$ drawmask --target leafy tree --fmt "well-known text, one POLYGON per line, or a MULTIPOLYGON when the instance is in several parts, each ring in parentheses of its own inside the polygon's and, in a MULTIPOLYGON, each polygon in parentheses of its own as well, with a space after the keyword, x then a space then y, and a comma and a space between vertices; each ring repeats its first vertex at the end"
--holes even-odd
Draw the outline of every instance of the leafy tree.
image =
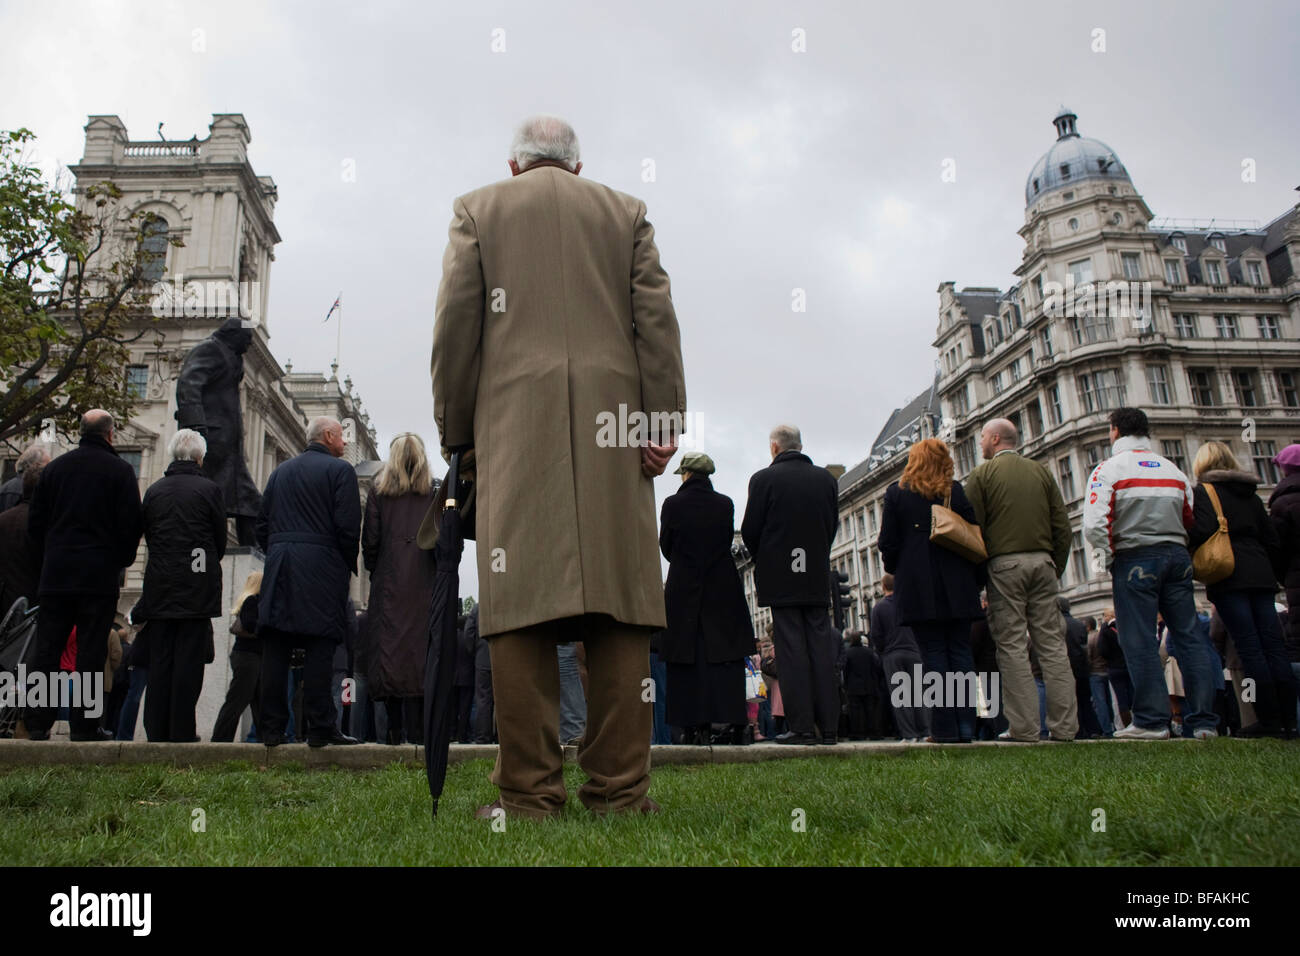
MULTIPOLYGON (((105 408, 120 422, 129 418, 135 403, 124 382, 129 345, 144 335, 151 319, 149 271, 166 249, 145 241, 151 235, 149 218, 145 213, 125 214, 117 207, 122 192, 109 181, 84 188, 85 202, 79 210, 62 189, 48 184, 26 155, 35 134, 28 130, 0 131, 0 441, 15 443, 53 422, 56 429, 74 434, 81 414, 94 407, 105 408)), ((181 245, 180 238, 168 237, 168 244, 181 245)))

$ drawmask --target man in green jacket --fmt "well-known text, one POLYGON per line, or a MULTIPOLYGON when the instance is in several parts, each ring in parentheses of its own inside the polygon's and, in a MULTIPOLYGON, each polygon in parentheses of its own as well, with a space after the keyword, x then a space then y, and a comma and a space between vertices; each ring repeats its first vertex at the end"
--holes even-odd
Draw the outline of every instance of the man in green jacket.
POLYGON ((1053 741, 1073 741, 1078 729, 1076 690, 1067 652, 1064 620, 1057 607, 1058 582, 1066 567, 1072 534, 1060 488, 1045 467, 1018 454, 1019 436, 1014 424, 1003 418, 985 424, 980 441, 984 462, 973 471, 963 487, 974 508, 988 554, 988 622, 997 650, 1004 711, 1010 727, 998 739, 1034 743, 1039 737, 1038 691, 1029 665, 1028 648, 1031 642, 1043 675, 1047 701, 1046 722, 1053 741))

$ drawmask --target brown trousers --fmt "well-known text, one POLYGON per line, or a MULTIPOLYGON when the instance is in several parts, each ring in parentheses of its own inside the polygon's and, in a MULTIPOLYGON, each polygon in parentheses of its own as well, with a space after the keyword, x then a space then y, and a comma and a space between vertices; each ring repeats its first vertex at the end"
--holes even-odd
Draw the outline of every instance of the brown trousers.
POLYGON ((488 636, 499 743, 498 757, 490 779, 499 788, 501 803, 507 814, 538 818, 560 814, 567 796, 563 774, 563 752, 559 740, 560 685, 556 644, 572 641, 584 642, 589 680, 586 731, 578 752, 578 763, 588 777, 577 793, 585 807, 599 814, 639 808, 648 791, 653 703, 648 689, 650 628, 623 624, 605 615, 587 614, 488 636))

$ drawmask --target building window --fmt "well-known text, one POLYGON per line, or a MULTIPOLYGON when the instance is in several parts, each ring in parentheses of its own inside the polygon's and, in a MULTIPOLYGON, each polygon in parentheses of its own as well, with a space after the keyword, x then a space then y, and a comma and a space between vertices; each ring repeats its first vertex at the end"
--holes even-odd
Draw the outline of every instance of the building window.
POLYGON ((954 417, 964 417, 969 411, 969 404, 968 389, 966 383, 963 383, 959 389, 953 393, 952 404, 953 413, 954 417))
POLYGON ((1054 355, 1051 330, 1051 325, 1046 325, 1041 329, 1039 334, 1042 352, 1042 356, 1048 358, 1054 355))
POLYGON ((1204 407, 1210 407, 1218 404, 1217 395, 1215 387, 1213 370, 1208 368, 1188 368, 1189 383, 1193 404, 1204 407))
POLYGON ((1263 286, 1267 284, 1265 280, 1263 265, 1261 262, 1254 260, 1246 261, 1247 275, 1249 283, 1254 286, 1263 286))
POLYGON ((1248 369, 1236 369, 1233 373, 1234 384, 1239 403, 1242 407, 1258 407, 1257 396, 1253 373, 1248 369))
POLYGON ((1069 455, 1058 458, 1058 475, 1063 497, 1066 502, 1074 501, 1076 495, 1075 482, 1072 467, 1072 459, 1069 455))
POLYGON ((877 515, 875 505, 869 505, 867 511, 869 522, 870 533, 874 535, 877 530, 877 515))
POLYGON ((1206 272, 1206 277, 1209 284, 1214 285, 1222 285, 1223 281, 1221 265, 1218 260, 1208 260, 1205 262, 1206 272))
POLYGON ((132 399, 141 400, 146 399, 148 380, 148 367, 141 365, 131 365, 126 367, 125 384, 127 393, 132 399))
POLYGON ((1040 436, 1044 432, 1043 423, 1043 416, 1040 401, 1036 398, 1028 405, 1026 410, 1029 423, 1029 427, 1034 437, 1040 436))
POLYGON ((1009 367, 1010 373, 1011 382, 1017 382, 1021 379, 1023 374, 1022 365, 1022 359, 1018 357, 1013 361, 1009 367))
POLYGON ((1275 374, 1279 392, 1283 405, 1290 408, 1300 407, 1300 391, 1297 387, 1297 374, 1291 370, 1277 370, 1275 374))
POLYGON ((1140 266, 1140 254, 1126 252, 1121 254, 1121 260, 1124 278, 1134 280, 1142 278, 1140 266))
POLYGON ((1077 316, 1071 319, 1076 345, 1092 344, 1103 341, 1110 341, 1114 339, 1114 329, 1112 319, 1107 315, 1089 315, 1081 317, 1077 316))
POLYGON ((159 282, 162 278, 165 270, 166 252, 168 245, 168 224, 161 216, 153 215, 147 218, 142 229, 143 238, 141 243, 143 268, 142 275, 144 281, 148 283, 159 282))
POLYGON ((142 452, 137 450, 118 450, 118 456, 132 467, 137 479, 140 477, 140 473, 142 462, 142 452))
POLYGON ((1177 260, 1169 259, 1165 259, 1164 264, 1165 280, 1167 284, 1174 285, 1178 285, 1182 284, 1182 278, 1181 265, 1177 260))
POLYGON ((1239 337, 1239 332, 1237 316, 1228 314, 1217 314, 1215 317, 1216 333, 1219 338, 1224 339, 1234 339, 1239 337))
POLYGON ((1050 422, 1054 426, 1060 425, 1063 420, 1063 411, 1061 394, 1059 385, 1053 385, 1049 392, 1048 414, 1050 422))
POLYGON ((1088 580, 1089 570, 1081 532, 1075 531, 1072 536, 1072 555, 1075 571, 1075 582, 1082 585, 1088 580))
POLYGON ((1072 279, 1075 286, 1093 282, 1093 272, 1090 258, 1070 262, 1067 267, 1068 274, 1072 279))
POLYGON ((1186 240, 1183 236, 1180 235, 1171 237, 1171 244, 1176 248, 1185 254, 1186 254, 1187 250, 1186 240))
POLYGON ((1084 446, 1084 454, 1089 474, 1094 470, 1096 466, 1109 457, 1109 451, 1110 447, 1109 442, 1095 442, 1084 446))
POLYGON ((1209 241, 1212 246, 1222 252, 1226 252, 1225 240, 1221 237, 1211 237, 1209 241))
POLYGON ((1176 314, 1173 316, 1176 334, 1178 338, 1185 339, 1196 338, 1198 334, 1196 314, 1176 314))
POLYGON ((1034 277, 1033 283, 1036 294, 1036 300, 1039 304, 1044 300, 1042 275, 1041 273, 1034 277))
POLYGON ((1147 378, 1150 397, 1153 404, 1158 405, 1172 405, 1168 384, 1168 371, 1165 365, 1152 364, 1146 366, 1147 378))
POLYGON ((1274 441, 1257 441, 1253 443, 1252 456, 1256 471, 1265 485, 1273 485, 1277 483, 1278 479, 1276 468, 1272 460, 1277 453, 1274 441))
POLYGON ((1173 463, 1180 471, 1186 472, 1186 467, 1182 440, 1177 439, 1161 440, 1161 455, 1173 463))
POLYGON ((1259 328, 1259 335, 1261 339, 1278 339, 1281 337, 1278 317, 1274 315, 1260 315, 1256 317, 1259 328))
POLYGON ((1077 231, 1079 228, 1079 220, 1073 217, 1068 220, 1068 226, 1071 231, 1077 231))
POLYGON ((1087 413, 1122 407, 1126 404, 1125 389, 1118 369, 1103 369, 1081 375, 1077 378, 1081 403, 1087 413))
POLYGON ((962 441, 957 447, 956 464, 956 471, 958 476, 964 476, 973 470, 975 464, 974 455, 974 437, 962 441))
POLYGON ((999 371, 991 378, 991 385, 995 394, 999 394, 1003 391, 1004 387, 1003 371, 999 371))

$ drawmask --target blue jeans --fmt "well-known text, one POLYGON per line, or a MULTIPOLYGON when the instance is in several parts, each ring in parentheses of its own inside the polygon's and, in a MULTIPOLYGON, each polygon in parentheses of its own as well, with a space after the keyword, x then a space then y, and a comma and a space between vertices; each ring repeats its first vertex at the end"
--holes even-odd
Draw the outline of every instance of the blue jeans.
POLYGON ((672 736, 666 721, 666 665, 655 652, 650 652, 650 673, 655 691, 653 707, 652 744, 666 745, 672 743, 672 736))
POLYGON ((1118 636, 1133 686, 1132 724, 1143 729, 1167 729, 1172 714, 1159 651, 1156 627, 1157 611, 1168 625, 1168 653, 1177 660, 1187 694, 1182 714, 1184 736, 1192 736, 1196 730, 1216 730, 1218 721, 1214 708, 1216 689, 1223 687, 1222 674, 1215 676, 1213 647, 1201 633, 1195 611, 1191 557, 1184 545, 1162 544, 1117 552, 1111 569, 1113 598, 1118 627, 1118 636))
POLYGON ((581 739, 584 735, 587 715, 586 701, 580 676, 580 671, 575 643, 557 644, 557 653, 560 682, 560 741, 564 744, 581 739))
POLYGON ((1089 677, 1093 707, 1098 719, 1103 735, 1108 737, 1113 735, 1114 729, 1111 712, 1109 681, 1107 675, 1092 673, 1089 677))
POLYGON ((148 682, 148 668, 136 666, 129 669, 130 681, 125 699, 121 709, 115 739, 121 741, 133 741, 137 723, 140 703, 148 682))
POLYGON ((926 673, 937 673, 944 675, 943 686, 945 699, 951 687, 954 693, 953 699, 946 699, 931 712, 931 735, 937 741, 970 741, 974 738, 977 697, 967 684, 950 681, 948 674, 968 675, 974 680, 974 665, 970 641, 970 622, 966 620, 913 624, 912 629, 923 656, 926 673))
MULTIPOLYGON (((1291 685, 1294 680, 1273 598, 1271 591, 1255 589, 1230 591, 1219 595, 1214 603, 1236 648, 1245 676, 1254 680, 1256 685, 1255 709, 1261 723, 1270 727, 1283 718, 1278 709, 1278 691, 1281 685, 1291 685)), ((1288 709, 1291 700, 1288 695, 1283 698, 1288 709)))

